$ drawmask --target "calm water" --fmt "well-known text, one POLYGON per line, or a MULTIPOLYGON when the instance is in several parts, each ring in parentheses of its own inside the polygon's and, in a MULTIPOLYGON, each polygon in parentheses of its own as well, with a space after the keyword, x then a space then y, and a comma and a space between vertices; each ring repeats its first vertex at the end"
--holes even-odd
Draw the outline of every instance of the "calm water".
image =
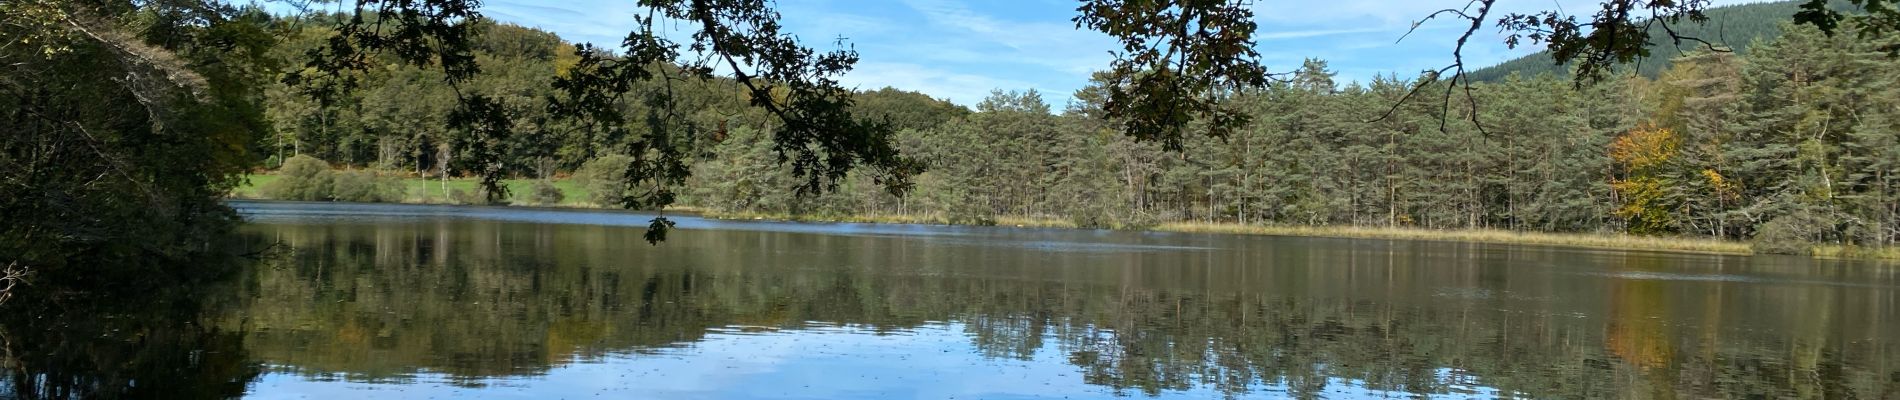
POLYGON ((251 223, 241 230, 255 248, 277 243, 275 254, 207 293, 123 311, 73 310, 60 318, 74 322, 1 325, 9 344, 2 397, 121 394, 170 397, 335 398, 1165 398, 1392 397, 1483 398, 1900 398, 1900 268, 1778 257, 1735 257, 1450 243, 1022 229, 728 222, 681 218, 669 242, 650 247, 639 238, 649 216, 627 213, 418 206, 236 202, 251 223))

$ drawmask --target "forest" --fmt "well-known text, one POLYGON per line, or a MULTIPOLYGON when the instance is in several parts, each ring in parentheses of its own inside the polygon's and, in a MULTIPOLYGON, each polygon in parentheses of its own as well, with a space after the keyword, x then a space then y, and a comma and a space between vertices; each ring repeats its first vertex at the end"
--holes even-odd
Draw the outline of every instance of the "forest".
MULTIPOLYGON (((1879 248, 1900 241, 1900 94, 1890 38, 1862 40, 1783 22, 1784 35, 1751 43, 1747 52, 1689 51, 1651 79, 1634 71, 1586 85, 1552 73, 1517 73, 1473 86, 1473 98, 1436 96, 1444 83, 1418 89, 1429 76, 1385 76, 1369 82, 1340 82, 1322 60, 1310 60, 1284 83, 1234 93, 1230 100, 1254 122, 1223 137, 1191 136, 1181 152, 1122 135, 1103 116, 1103 76, 1058 109, 1044 92, 999 90, 972 108, 893 88, 858 92, 853 110, 897 129, 896 146, 924 165, 911 192, 900 198, 857 171, 835 182, 836 190, 808 194, 772 148, 772 116, 746 105, 732 80, 666 84, 692 114, 689 133, 675 138, 676 147, 694 152, 676 203, 724 214, 825 217, 884 215, 955 224, 996 224, 999 217, 1062 220, 1081 227, 1138 229, 1173 222, 1612 233, 1752 240, 1760 252, 1804 253, 1817 242, 1879 248), (1427 95, 1401 102, 1414 89, 1427 95)), ((470 174, 453 167, 455 133, 440 127, 453 96, 431 69, 392 64, 365 75, 362 89, 325 108, 281 84, 265 89, 273 134, 258 145, 269 154, 268 166, 305 155, 359 175, 454 178, 470 174)), ((614 205, 629 137, 563 124, 533 113, 547 109, 551 79, 574 65, 573 46, 549 33, 503 24, 484 24, 476 44, 484 74, 473 81, 519 111, 517 134, 503 147, 506 173, 520 179, 578 181, 594 204, 614 205)), ((300 39, 272 51, 288 61, 324 37, 325 24, 279 21, 300 39)), ((546 203, 559 192, 541 184, 510 195, 514 203, 546 203)), ((376 200, 377 195, 277 194, 278 198, 376 200)), ((627 99, 619 104, 634 116, 654 109, 627 99)), ((475 194, 443 193, 444 198, 483 203, 475 194)), ((280 193, 299 184, 278 179, 280 193)))

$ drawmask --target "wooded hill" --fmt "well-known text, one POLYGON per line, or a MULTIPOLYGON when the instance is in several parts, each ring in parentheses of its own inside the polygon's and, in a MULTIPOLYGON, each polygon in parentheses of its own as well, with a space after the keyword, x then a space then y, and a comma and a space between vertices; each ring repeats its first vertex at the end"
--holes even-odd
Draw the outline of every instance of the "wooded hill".
MULTIPOLYGON (((1711 45, 1730 49, 1739 54, 1746 54, 1753 45, 1761 41, 1773 40, 1781 35, 1783 24, 1792 21, 1792 17, 1799 9, 1799 1, 1778 1, 1711 8, 1705 12, 1710 19, 1702 24, 1687 21, 1671 26, 1679 35, 1704 40, 1710 44, 1686 40, 1678 45, 1661 26, 1654 26, 1649 32, 1649 56, 1625 66, 1634 69, 1637 74, 1654 79, 1670 66, 1675 58, 1695 52, 1706 52, 1711 45)), ((1571 72, 1568 66, 1556 64, 1547 51, 1536 53, 1470 72, 1473 81, 1496 82, 1513 73, 1528 75, 1550 74, 1568 78, 1571 72)), ((1845 0, 1836 0, 1833 5, 1836 10, 1854 10, 1853 6, 1845 0)))

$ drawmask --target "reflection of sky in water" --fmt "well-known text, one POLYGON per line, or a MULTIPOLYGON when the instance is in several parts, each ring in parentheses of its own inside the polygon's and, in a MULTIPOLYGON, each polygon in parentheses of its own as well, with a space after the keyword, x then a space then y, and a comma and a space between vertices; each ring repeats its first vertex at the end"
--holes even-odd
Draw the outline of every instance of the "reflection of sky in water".
MULTIPOLYGON (((699 341, 646 354, 626 353, 564 365, 539 376, 491 378, 476 382, 480 387, 456 386, 442 374, 424 373, 407 382, 363 383, 279 373, 265 375, 250 388, 250 399, 511 398, 528 399, 583 398, 752 399, 757 398, 976 399, 1057 398, 1115 398, 1203 399, 1224 397, 1212 388, 1201 386, 1185 391, 1168 390, 1152 397, 1133 388, 1119 392, 1109 387, 1087 384, 1053 338, 1047 339, 1030 360, 985 357, 973 347, 961 323, 936 323, 905 332, 879 334, 849 327, 750 333, 737 329, 720 329, 699 341)), ((1354 381, 1331 378, 1323 395, 1330 398, 1376 398, 1415 397, 1405 393, 1368 390, 1354 381)), ((1496 398, 1499 394, 1493 389, 1468 385, 1452 385, 1450 392, 1433 398, 1496 398)), ((1285 385, 1257 383, 1244 397, 1288 397, 1285 385)), ((1453 370, 1439 370, 1438 375, 1446 382, 1469 381, 1453 370)))

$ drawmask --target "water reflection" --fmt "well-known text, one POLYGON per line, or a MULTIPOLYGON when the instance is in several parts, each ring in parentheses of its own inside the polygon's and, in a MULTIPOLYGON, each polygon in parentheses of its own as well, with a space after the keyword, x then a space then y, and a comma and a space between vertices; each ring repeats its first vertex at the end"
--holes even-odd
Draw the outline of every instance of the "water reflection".
MULTIPOLYGON (((1900 279, 1891 268, 1784 260, 1436 243, 949 228, 942 235, 907 226, 901 235, 830 225, 680 231, 662 246, 646 246, 636 228, 536 222, 533 215, 416 217, 395 206, 347 206, 318 215, 297 215, 295 205, 262 204, 269 217, 243 231, 252 243, 283 243, 295 251, 236 277, 228 295, 197 313, 200 324, 147 315, 107 320, 77 336, 135 327, 148 332, 133 346, 56 336, 9 342, 9 351, 85 340, 91 353, 128 358, 144 353, 213 354, 215 369, 149 355, 149 362, 190 368, 131 377, 104 360, 72 364, 60 378, 174 383, 210 398, 246 393, 259 397, 584 396, 615 393, 674 398, 847 397, 1333 397, 1392 396, 1585 398, 1826 397, 1900 397, 1900 279), (1721 276, 1735 279, 1657 279, 1653 276, 1721 276)), ((11 371, 31 370, 44 361, 9 355, 11 371)), ((34 379, 15 373, 12 397, 38 397, 17 388, 34 379)))
POLYGON ((230 286, 214 282, 181 292, 124 291, 96 299, 71 298, 53 291, 38 291, 46 297, 13 299, 0 312, 0 398, 47 399, 183 398, 232 398, 244 395, 249 384, 264 371, 249 357, 242 332, 221 327, 206 316, 230 313, 222 307, 235 304, 230 286))

